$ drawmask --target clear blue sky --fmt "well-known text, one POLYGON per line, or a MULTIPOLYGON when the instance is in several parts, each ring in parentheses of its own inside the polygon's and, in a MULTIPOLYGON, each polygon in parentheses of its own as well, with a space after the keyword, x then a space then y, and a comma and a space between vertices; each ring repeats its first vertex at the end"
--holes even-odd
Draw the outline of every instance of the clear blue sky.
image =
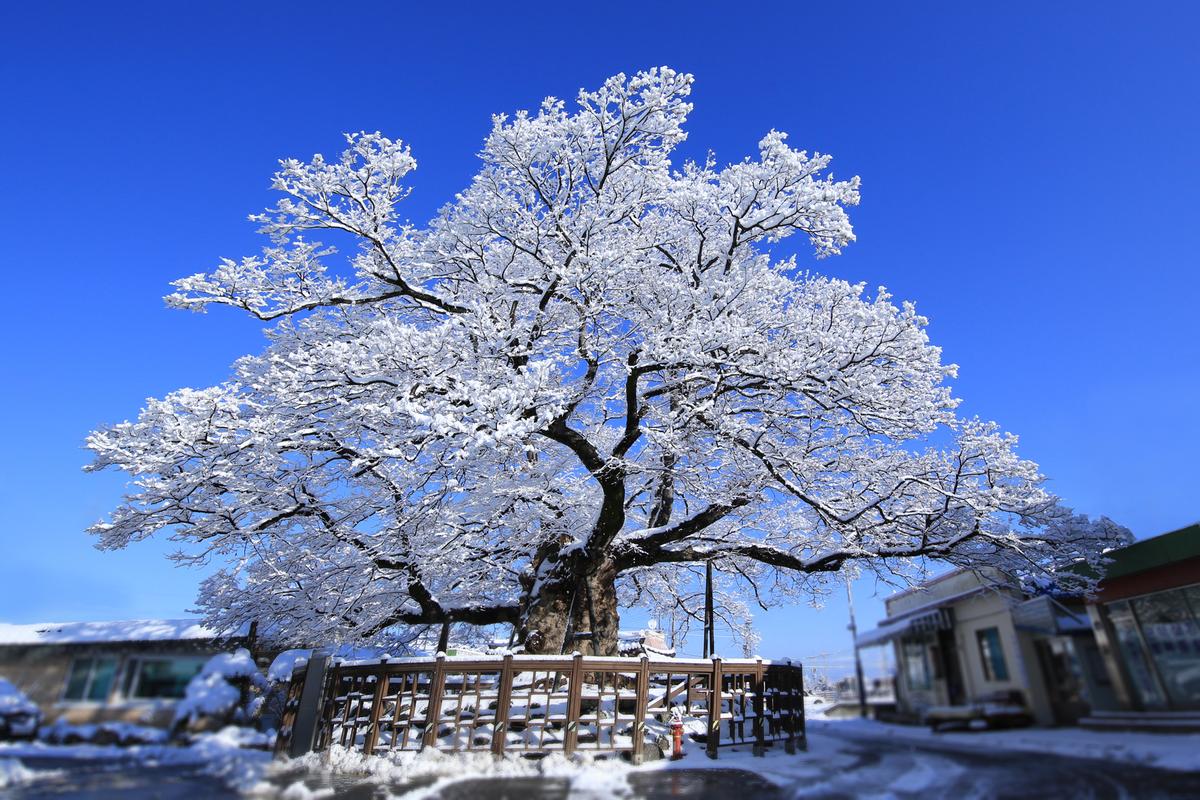
MULTIPOLYGON (((545 4, 111 3, 6 3, 0 14, 3 180, 0 210, 5 388, 0 397, 3 452, 0 621, 181 615, 190 604, 199 577, 161 560, 170 543, 146 543, 121 553, 98 553, 83 530, 116 504, 123 478, 81 474, 83 438, 94 426, 135 416, 145 397, 220 381, 235 357, 263 346, 258 326, 232 312, 199 316, 163 308, 168 281, 257 250, 260 243, 245 215, 273 202, 266 188, 277 157, 337 152, 342 130, 378 130, 410 142, 420 163, 406 212, 418 223, 466 183, 491 113, 535 107, 546 94, 568 97, 616 72, 665 63, 697 75, 687 156, 713 148, 721 160, 740 160, 771 127, 791 132, 793 145, 834 153, 836 174, 863 176, 863 202, 853 216, 860 242, 817 268, 913 299, 932 320, 931 336, 962 369, 956 385, 966 412, 992 418, 1022 436, 1022 453, 1040 463, 1069 505, 1125 523, 1144 538, 1200 519, 1196 476, 1200 367, 1195 289, 1200 243, 1200 46, 1200 5, 1193 3, 663 3, 545 4)), ((843 602, 820 613, 802 608, 764 616, 763 655, 809 655, 848 649, 843 602)), ((864 627, 883 614, 870 583, 856 589, 864 627)))

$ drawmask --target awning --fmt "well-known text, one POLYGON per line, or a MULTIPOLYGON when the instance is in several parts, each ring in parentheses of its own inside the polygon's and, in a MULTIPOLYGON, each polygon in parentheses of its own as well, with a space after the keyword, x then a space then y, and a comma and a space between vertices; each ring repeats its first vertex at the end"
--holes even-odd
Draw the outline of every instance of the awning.
POLYGON ((1086 612, 1082 609, 1072 610, 1050 596, 1040 596, 1026 601, 1015 606, 1012 611, 1012 617, 1015 625, 1020 630, 1038 634, 1049 635, 1084 633, 1092 631, 1091 624, 1086 612))
POLYGON ((951 611, 947 608, 939 608, 892 620, 886 620, 878 627, 858 636, 856 642, 859 647, 873 646, 909 635, 916 635, 950 629, 952 625, 951 611))

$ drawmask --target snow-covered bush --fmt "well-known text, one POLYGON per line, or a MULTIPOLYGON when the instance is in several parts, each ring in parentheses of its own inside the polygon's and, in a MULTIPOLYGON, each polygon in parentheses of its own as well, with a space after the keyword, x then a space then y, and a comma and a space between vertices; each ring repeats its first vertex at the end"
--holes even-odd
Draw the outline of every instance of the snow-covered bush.
POLYGON ((187 729, 222 727, 229 724, 246 725, 258 716, 268 684, 248 650, 240 648, 232 653, 219 654, 211 658, 187 686, 185 696, 176 709, 173 729, 178 732, 187 729))
POLYGON ((35 734, 40 723, 42 715, 40 709, 19 689, 7 679, 0 677, 0 739, 12 737, 30 737, 35 734))
POLYGON ((166 732, 159 728, 122 722, 110 722, 98 724, 72 724, 60 719, 41 731, 40 738, 47 743, 72 745, 77 744, 117 745, 125 747, 139 745, 163 743, 167 737, 166 732))

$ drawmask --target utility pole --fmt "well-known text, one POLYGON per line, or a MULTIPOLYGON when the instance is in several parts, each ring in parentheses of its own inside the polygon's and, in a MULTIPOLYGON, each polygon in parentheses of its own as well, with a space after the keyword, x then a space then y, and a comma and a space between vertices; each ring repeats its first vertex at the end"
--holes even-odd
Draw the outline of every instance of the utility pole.
POLYGON ((868 718, 868 713, 863 669, 859 647, 857 641, 857 627, 849 578, 845 578, 845 583, 849 613, 849 628, 853 641, 857 684, 860 707, 860 714, 862 718, 868 718))
POLYGON ((712 561, 708 560, 706 564, 706 576, 704 622, 704 633, 703 658, 710 658, 715 652, 714 612, 713 593, 713 570, 712 561))

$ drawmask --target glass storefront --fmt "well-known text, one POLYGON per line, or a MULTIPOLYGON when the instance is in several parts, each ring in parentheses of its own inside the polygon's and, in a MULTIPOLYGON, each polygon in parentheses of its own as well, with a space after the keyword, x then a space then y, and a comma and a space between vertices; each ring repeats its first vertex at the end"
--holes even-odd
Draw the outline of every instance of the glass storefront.
POLYGON ((1132 600, 1132 604, 1172 707, 1183 708, 1200 707, 1200 622, 1191 609, 1183 591, 1156 594, 1132 600))
POLYGON ((932 684, 928 653, 928 649, 924 641, 905 639, 903 643, 903 659, 908 689, 922 691, 930 689, 932 684))
POLYGON ((1147 710, 1200 708, 1200 585, 1151 594, 1108 604, 1106 608, 1108 618, 1116 635, 1116 642, 1141 706, 1147 710))

